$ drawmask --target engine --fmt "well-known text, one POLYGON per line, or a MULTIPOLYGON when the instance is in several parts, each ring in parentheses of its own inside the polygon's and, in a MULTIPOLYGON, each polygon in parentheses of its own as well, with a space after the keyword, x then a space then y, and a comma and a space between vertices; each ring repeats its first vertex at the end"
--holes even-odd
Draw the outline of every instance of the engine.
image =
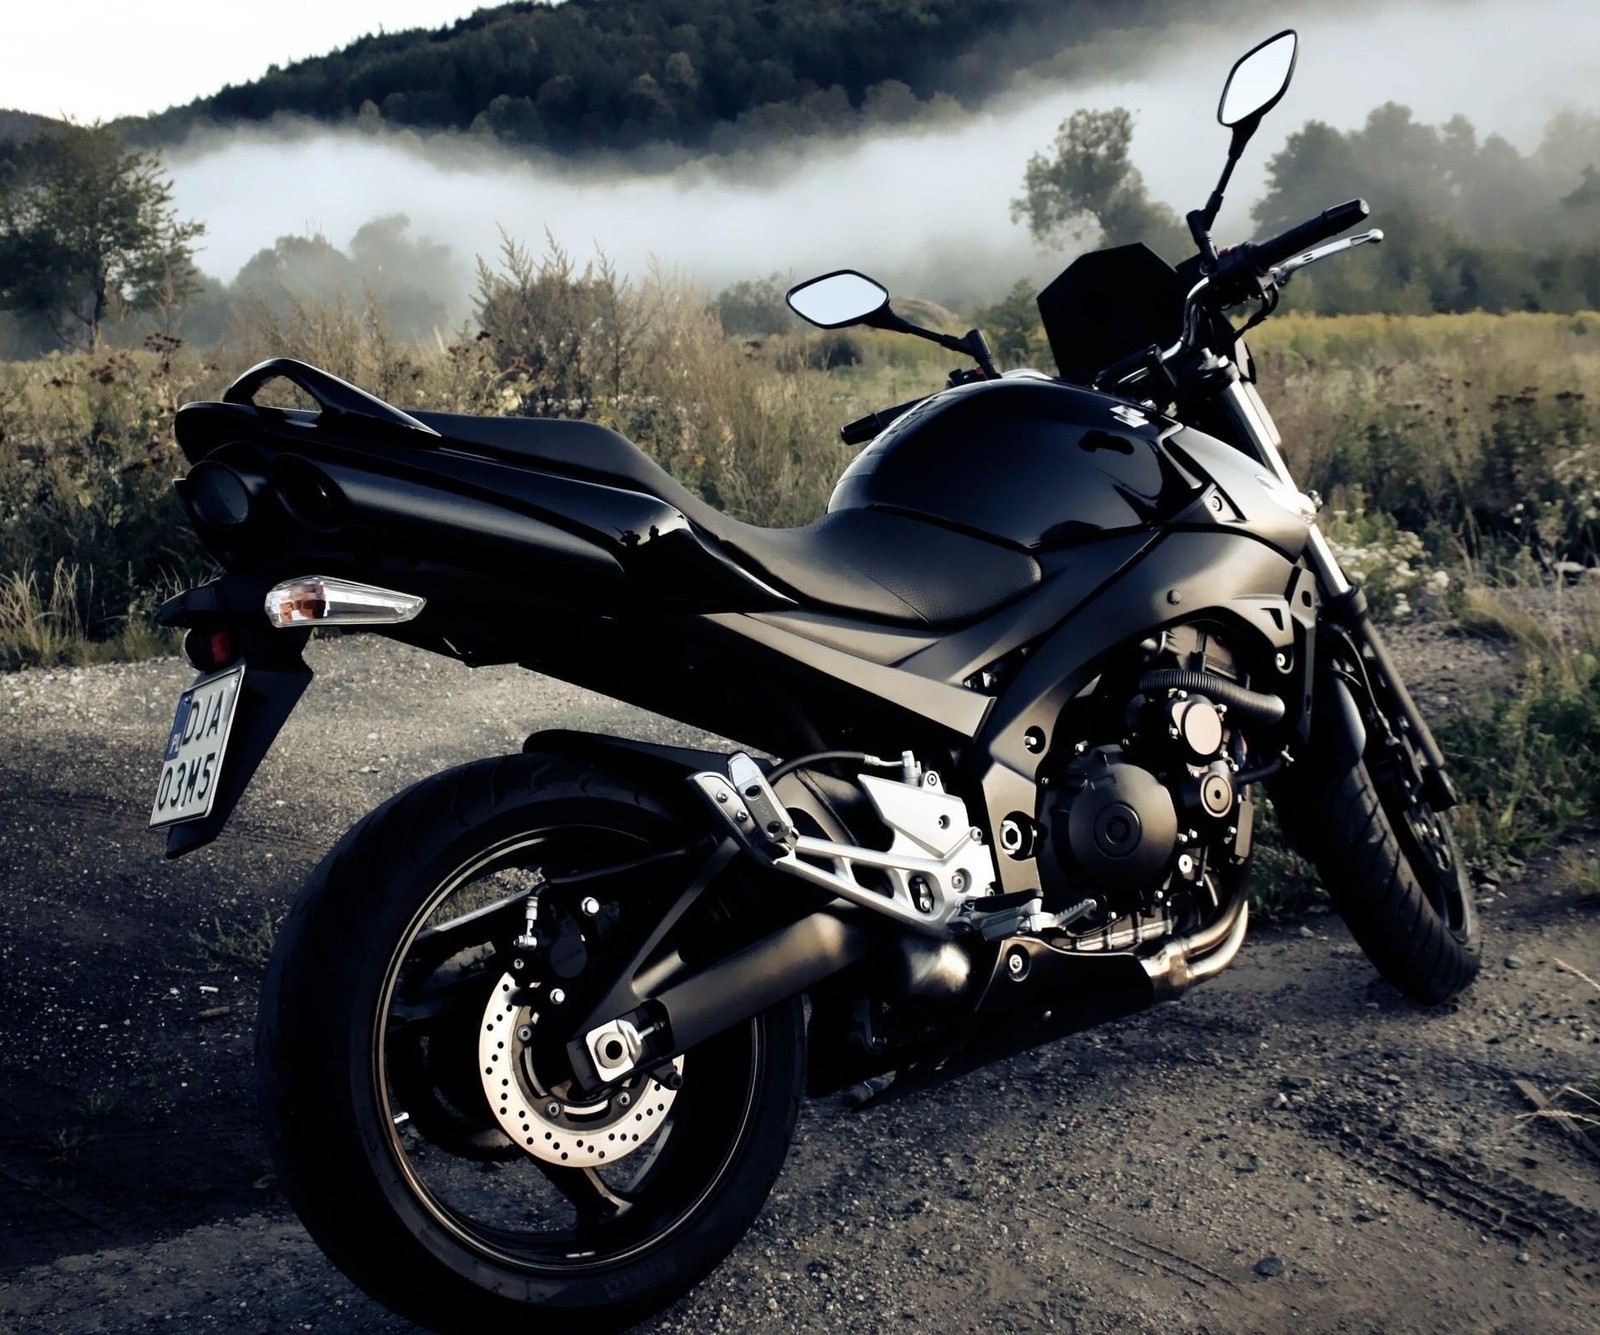
POLYGON ((1164 933, 1173 923, 1216 907, 1225 875, 1242 864, 1249 852, 1251 813, 1249 796, 1234 779, 1245 760, 1245 744, 1235 719, 1242 692, 1233 658, 1215 637, 1195 627, 1181 627, 1141 646, 1140 661, 1104 675, 1092 698, 1074 704, 1087 736, 1046 777, 1040 814, 1040 860, 1050 908, 1058 912, 1075 904, 1083 910, 1075 933, 1100 932, 1107 947, 1164 933), (1106 933, 1124 919, 1116 943, 1106 933), (1089 740, 1115 733, 1116 741, 1089 740))

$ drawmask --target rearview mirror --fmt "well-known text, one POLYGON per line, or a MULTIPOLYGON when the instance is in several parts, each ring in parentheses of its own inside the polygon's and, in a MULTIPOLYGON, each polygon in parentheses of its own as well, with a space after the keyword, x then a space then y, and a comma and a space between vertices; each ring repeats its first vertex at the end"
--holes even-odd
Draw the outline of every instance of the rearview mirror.
POLYGON ((1220 124, 1231 128, 1259 119, 1281 99, 1289 86, 1297 60, 1297 34, 1291 28, 1271 37, 1243 56, 1234 66, 1225 85, 1219 104, 1218 117, 1220 124))
POLYGON ((883 310, 888 305, 889 293, 879 283, 853 270, 841 270, 809 280, 794 287, 786 295, 787 304, 806 321, 825 329, 839 328, 859 323, 883 310))

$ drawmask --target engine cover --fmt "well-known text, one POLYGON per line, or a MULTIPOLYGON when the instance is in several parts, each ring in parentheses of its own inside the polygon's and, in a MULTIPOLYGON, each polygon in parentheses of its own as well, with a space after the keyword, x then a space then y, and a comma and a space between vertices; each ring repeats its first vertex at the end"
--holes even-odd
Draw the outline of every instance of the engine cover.
POLYGON ((1111 893, 1140 894, 1159 885, 1172 868, 1180 826, 1172 793, 1152 772, 1125 760, 1120 746, 1100 746, 1073 759, 1058 788, 1062 798, 1049 813, 1052 850, 1063 865, 1075 868, 1095 886, 1111 893))

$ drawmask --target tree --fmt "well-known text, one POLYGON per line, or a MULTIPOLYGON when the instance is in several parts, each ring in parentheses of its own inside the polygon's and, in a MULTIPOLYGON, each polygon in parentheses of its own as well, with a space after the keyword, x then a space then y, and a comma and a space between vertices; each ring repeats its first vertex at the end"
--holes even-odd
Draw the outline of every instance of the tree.
POLYGON ((974 322, 985 332, 994 351, 1002 363, 1013 366, 1034 364, 1043 358, 1047 349, 1043 334, 1037 303, 1036 284, 1026 278, 1020 278, 1002 300, 979 311, 974 322))
POLYGON ((180 221, 171 202, 171 182, 161 174, 159 154, 130 151, 107 126, 67 124, 0 153, 0 309, 44 321, 66 346, 98 348, 106 319, 123 314, 170 308, 197 286, 191 243, 204 232, 203 224, 180 221))
POLYGON ((803 327, 787 306, 784 293, 793 284, 793 275, 775 273, 763 279, 741 280, 722 290, 711 304, 725 333, 733 337, 758 338, 769 335, 795 332, 803 327))
POLYGON ((1042 244, 1060 238, 1080 241, 1091 228, 1099 228, 1102 245, 1112 246, 1141 241, 1170 256, 1184 255, 1190 247, 1187 232, 1172 209, 1149 198, 1141 176, 1130 160, 1133 119, 1124 107, 1106 111, 1078 110, 1059 126, 1051 158, 1042 153, 1030 157, 1024 176, 1024 195, 1012 201, 1012 221, 1025 221, 1034 239, 1042 244))

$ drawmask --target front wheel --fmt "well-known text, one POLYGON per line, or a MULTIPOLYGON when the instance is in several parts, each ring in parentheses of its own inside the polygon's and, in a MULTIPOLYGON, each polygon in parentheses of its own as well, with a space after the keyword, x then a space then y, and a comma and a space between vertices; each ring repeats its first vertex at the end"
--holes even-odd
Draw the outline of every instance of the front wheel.
POLYGON ((672 874, 652 859, 689 841, 690 833, 653 797, 576 761, 520 755, 466 766, 429 779, 385 804, 346 835, 315 872, 282 930, 264 988, 259 1046, 265 1126, 284 1189, 317 1243, 349 1276, 390 1309, 439 1330, 528 1330, 537 1315, 589 1331, 621 1329, 685 1293, 734 1246, 762 1205, 785 1156, 803 1086, 803 1021, 799 999, 783 1002, 689 1051, 673 1065, 615 1086, 599 1100, 583 1099, 539 1060, 535 1029, 556 1023, 553 979, 533 989, 511 971, 528 966, 515 944, 531 888, 540 896, 540 931, 568 923, 563 968, 574 969, 580 951, 603 967, 608 930, 632 940, 672 874))
POLYGON ((1332 901, 1366 955, 1384 978, 1412 999, 1430 1006, 1448 1001, 1472 983, 1480 968, 1477 914, 1465 868, 1445 814, 1433 811, 1416 792, 1396 775, 1388 784, 1375 777, 1363 760, 1317 792, 1313 801, 1304 790, 1278 799, 1297 842, 1314 863, 1332 901))

